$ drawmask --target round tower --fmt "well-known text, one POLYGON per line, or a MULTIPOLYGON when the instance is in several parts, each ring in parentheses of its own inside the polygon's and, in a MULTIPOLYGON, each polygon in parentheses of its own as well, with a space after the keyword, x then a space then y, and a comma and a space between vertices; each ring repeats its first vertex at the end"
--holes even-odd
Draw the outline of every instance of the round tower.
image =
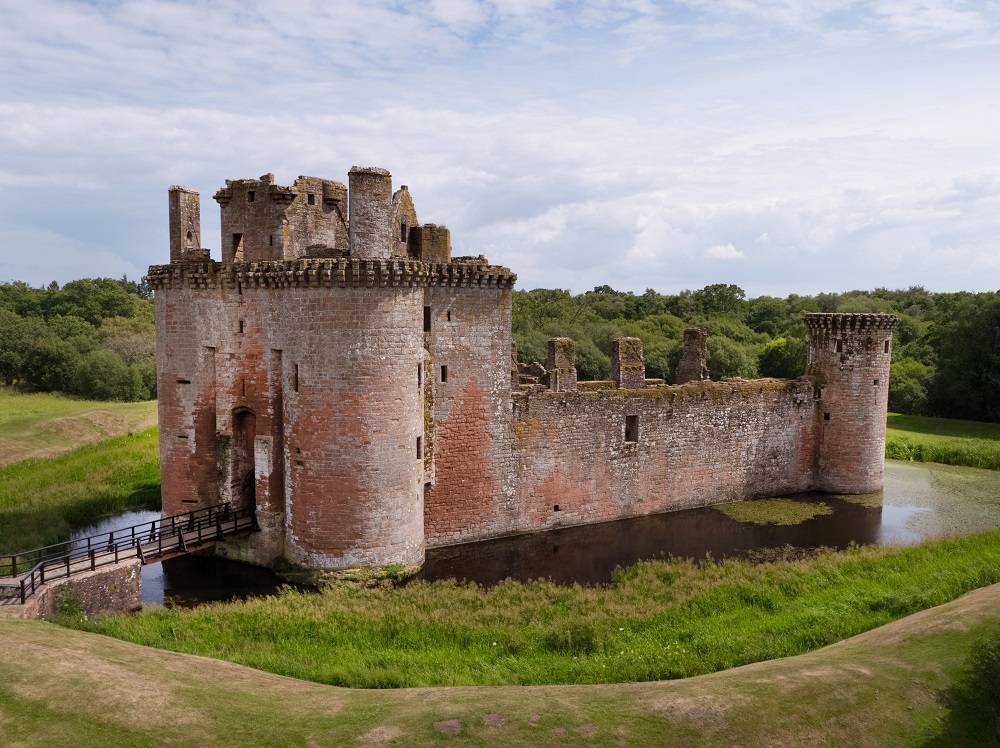
POLYGON ((818 395, 818 487, 829 492, 859 494, 880 491, 883 483, 885 437, 892 336, 898 318, 887 314, 857 314, 813 313, 804 315, 810 338, 807 374, 815 383, 818 395))
POLYGON ((391 257, 395 238, 393 230, 392 183, 390 172, 382 168, 353 166, 349 173, 349 231, 350 253, 353 258, 387 259, 391 257))

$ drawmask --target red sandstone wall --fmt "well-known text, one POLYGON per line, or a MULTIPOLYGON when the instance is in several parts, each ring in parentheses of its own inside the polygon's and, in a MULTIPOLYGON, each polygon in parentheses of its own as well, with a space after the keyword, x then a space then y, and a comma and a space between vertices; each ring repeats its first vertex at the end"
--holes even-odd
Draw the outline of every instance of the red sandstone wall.
POLYGON ((239 288, 201 288, 175 287, 156 291, 161 466, 164 513, 176 513, 225 500, 240 504, 247 447, 254 453, 256 502, 264 531, 258 540, 259 554, 241 548, 239 556, 266 563, 281 553, 309 565, 332 567, 419 562, 423 556, 423 467, 416 455, 416 439, 423 431, 421 396, 416 381, 416 364, 422 360, 422 287, 384 288, 239 288), (234 427, 234 413, 253 412, 256 431, 242 448, 234 427))
POLYGON ((431 308, 432 325, 424 337, 433 362, 434 400, 434 484, 425 490, 425 534, 428 545, 440 545, 507 533, 517 515, 514 499, 511 442, 510 367, 511 331, 511 291, 503 289, 433 287, 426 289, 425 302, 431 308), (441 368, 448 366, 448 382, 441 383, 441 368))
POLYGON ((668 511, 757 496, 788 494, 813 488, 815 410, 811 384, 806 381, 757 380, 744 382, 706 382, 644 389, 567 392, 548 391, 516 396, 514 412, 514 453, 517 466, 517 514, 507 531, 520 532, 668 511), (637 443, 625 443, 625 415, 639 416, 639 437, 637 443))
POLYGON ((892 335, 897 319, 889 315, 865 314, 809 314, 806 319, 810 332, 809 370, 821 392, 821 400, 817 407, 817 424, 820 441, 818 475, 824 491, 848 493, 869 493, 881 490, 883 484, 886 416, 887 411, 892 335))

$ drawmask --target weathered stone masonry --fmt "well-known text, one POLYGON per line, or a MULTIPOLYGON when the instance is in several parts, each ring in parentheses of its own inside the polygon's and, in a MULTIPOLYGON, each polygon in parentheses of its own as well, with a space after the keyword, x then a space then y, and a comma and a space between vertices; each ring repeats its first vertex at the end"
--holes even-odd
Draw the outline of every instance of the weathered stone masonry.
POLYGON ((812 490, 866 492, 880 489, 891 336, 895 319, 885 315, 806 315, 811 337, 808 379, 709 382, 704 364, 704 333, 696 330, 686 337, 684 385, 645 379, 640 340, 625 337, 614 342, 612 381, 577 382, 573 340, 553 339, 546 366, 518 364, 512 355, 511 290, 516 276, 481 257, 452 258, 447 227, 419 223, 408 189, 393 191, 388 171, 355 167, 344 184, 302 176, 290 187, 275 185, 273 177, 230 181, 215 195, 222 208, 222 262, 213 262, 200 244, 199 196, 183 187, 170 188, 170 264, 151 267, 148 278, 155 291, 163 508, 168 515, 223 501, 255 505, 262 532, 219 546, 228 555, 266 565, 281 556, 317 569, 421 562, 426 548, 566 525, 596 522, 763 495, 812 490))

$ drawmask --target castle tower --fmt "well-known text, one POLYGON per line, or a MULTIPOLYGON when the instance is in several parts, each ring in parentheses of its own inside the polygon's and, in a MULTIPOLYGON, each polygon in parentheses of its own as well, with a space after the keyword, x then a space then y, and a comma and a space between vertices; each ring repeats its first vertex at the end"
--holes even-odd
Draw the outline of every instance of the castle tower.
POLYGON ((386 169, 354 166, 349 173, 349 219, 350 255, 357 258, 388 259, 393 255, 396 234, 393 230, 394 213, 392 203, 392 184, 391 175, 386 169))
POLYGON ((168 189, 170 262, 179 262, 193 258, 192 253, 196 253, 201 260, 200 217, 200 198, 198 192, 182 186, 173 186, 168 189))
POLYGON ((810 338, 807 374, 815 383, 819 396, 817 414, 819 420, 818 435, 817 487, 825 491, 856 494, 878 492, 883 485, 885 434, 892 337, 898 318, 885 314, 844 314, 815 313, 804 315, 810 338))

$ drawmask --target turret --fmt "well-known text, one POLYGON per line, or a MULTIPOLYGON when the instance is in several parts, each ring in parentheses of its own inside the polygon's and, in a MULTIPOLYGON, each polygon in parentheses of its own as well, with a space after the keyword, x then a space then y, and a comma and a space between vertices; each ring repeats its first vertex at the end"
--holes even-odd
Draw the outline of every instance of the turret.
POLYGON ((398 241, 393 230, 392 184, 391 175, 386 169, 354 166, 349 173, 349 235, 350 253, 353 258, 388 259, 393 255, 394 244, 398 241))
POLYGON ((898 318, 885 314, 834 314, 817 313, 805 315, 810 337, 807 375, 813 380, 818 396, 818 488, 831 492, 850 493, 871 493, 881 490, 883 482, 885 437, 892 336, 898 318))
POLYGON ((200 227, 200 197, 198 192, 182 186, 171 186, 168 191, 170 263, 194 259, 204 259, 206 254, 201 250, 200 227))
POLYGON ((683 342, 681 356, 675 375, 675 383, 678 384, 709 379, 707 338, 709 332, 702 328, 689 328, 684 330, 683 342))

